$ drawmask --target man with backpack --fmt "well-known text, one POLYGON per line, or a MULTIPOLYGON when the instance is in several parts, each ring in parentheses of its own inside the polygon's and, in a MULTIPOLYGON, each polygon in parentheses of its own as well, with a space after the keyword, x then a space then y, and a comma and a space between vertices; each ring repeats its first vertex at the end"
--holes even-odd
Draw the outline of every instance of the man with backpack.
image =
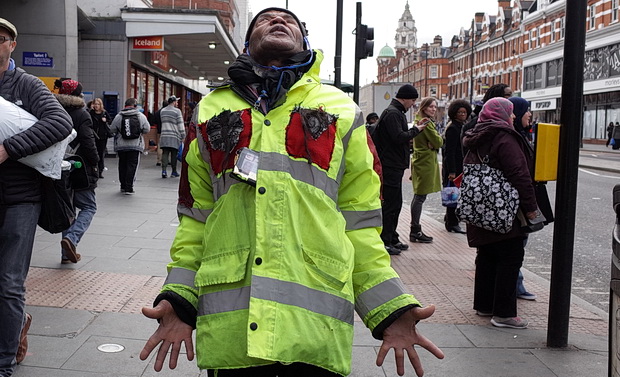
POLYGON ((150 131, 150 126, 146 116, 137 109, 137 100, 134 98, 130 98, 125 101, 125 107, 121 111, 114 119, 111 125, 111 130, 114 134, 114 149, 118 156, 118 167, 119 173, 120 191, 126 195, 130 195, 135 193, 133 186, 140 157, 145 148, 144 138, 141 135, 150 131))

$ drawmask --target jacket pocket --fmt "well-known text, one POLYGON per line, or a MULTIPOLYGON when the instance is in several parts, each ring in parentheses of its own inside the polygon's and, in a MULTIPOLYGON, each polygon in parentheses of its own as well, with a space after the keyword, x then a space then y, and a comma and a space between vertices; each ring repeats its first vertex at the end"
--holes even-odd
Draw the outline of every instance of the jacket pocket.
POLYGON ((341 291, 350 279, 351 277, 351 268, 344 262, 333 258, 323 253, 319 253, 303 248, 302 251, 306 269, 312 278, 313 278, 318 282, 328 286, 339 291, 341 291))
POLYGON ((250 252, 249 248, 233 250, 204 258, 194 280, 197 287, 208 286, 212 285, 234 283, 242 280, 245 276, 248 259, 250 252))

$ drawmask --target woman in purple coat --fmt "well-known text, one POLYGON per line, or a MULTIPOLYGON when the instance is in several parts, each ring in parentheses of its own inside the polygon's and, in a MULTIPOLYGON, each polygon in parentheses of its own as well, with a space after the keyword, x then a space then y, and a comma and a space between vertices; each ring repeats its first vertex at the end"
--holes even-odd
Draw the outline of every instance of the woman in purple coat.
MULTIPOLYGON (((528 327, 528 321, 517 316, 516 291, 517 277, 524 258, 524 240, 526 235, 522 230, 516 217, 512 229, 507 233, 498 233, 467 224, 467 234, 469 246, 477 248, 475 284, 474 289, 474 307, 478 315, 492 317, 491 322, 494 326, 522 329, 528 327)), ((491 99, 485 103, 476 126, 465 134, 463 144, 469 151, 464 160, 464 164, 480 164, 479 157, 488 156, 491 167, 501 170, 506 178, 519 193, 520 209, 528 218, 533 219, 536 215, 537 206, 532 178, 530 172, 533 162, 527 150, 526 142, 513 127, 513 103, 502 97, 491 99)))

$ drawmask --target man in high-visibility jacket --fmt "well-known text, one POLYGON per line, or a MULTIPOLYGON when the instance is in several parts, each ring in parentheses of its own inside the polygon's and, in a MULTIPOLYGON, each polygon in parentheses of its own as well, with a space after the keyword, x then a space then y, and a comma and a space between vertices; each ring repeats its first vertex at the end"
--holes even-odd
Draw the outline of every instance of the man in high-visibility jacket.
POLYGON ((245 51, 229 69, 231 82, 213 91, 200 102, 194 115, 196 124, 187 139, 179 200, 180 225, 171 249, 168 277, 153 308, 143 308, 144 315, 161 321, 158 330, 151 336, 140 356, 144 361, 161 342, 154 369, 161 371, 167 352, 171 350, 169 368, 175 368, 182 342, 186 346, 188 359, 193 359, 192 330, 196 328, 196 346, 199 368, 208 370, 208 376, 337 376, 350 374, 353 333, 354 309, 378 339, 384 339, 376 361, 380 366, 389 350, 394 348, 398 374, 403 375, 405 350, 418 375, 424 372, 413 345, 420 345, 441 359, 444 353, 416 330, 416 321, 432 316, 435 306, 423 307, 407 292, 393 268, 379 236, 381 228, 380 179, 374 169, 362 113, 341 90, 321 84, 318 76, 322 54, 309 48, 304 25, 288 9, 266 8, 253 19, 247 33, 245 51))

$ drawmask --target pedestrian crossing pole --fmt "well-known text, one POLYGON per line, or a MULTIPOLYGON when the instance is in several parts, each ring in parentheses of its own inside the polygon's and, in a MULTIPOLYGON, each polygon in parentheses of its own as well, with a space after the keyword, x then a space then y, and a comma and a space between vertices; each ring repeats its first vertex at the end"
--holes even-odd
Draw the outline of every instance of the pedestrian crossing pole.
POLYGON ((583 87, 587 0, 566 0, 565 8, 566 12, 562 92, 561 96, 559 160, 555 202, 555 220, 553 239, 547 341, 547 347, 558 348, 568 347, 568 340, 572 272, 578 175, 579 150, 583 117, 583 87))
POLYGON ((341 69, 342 47, 342 40, 343 18, 343 0, 337 0, 336 25, 336 41, 334 63, 334 86, 341 89, 341 69))

